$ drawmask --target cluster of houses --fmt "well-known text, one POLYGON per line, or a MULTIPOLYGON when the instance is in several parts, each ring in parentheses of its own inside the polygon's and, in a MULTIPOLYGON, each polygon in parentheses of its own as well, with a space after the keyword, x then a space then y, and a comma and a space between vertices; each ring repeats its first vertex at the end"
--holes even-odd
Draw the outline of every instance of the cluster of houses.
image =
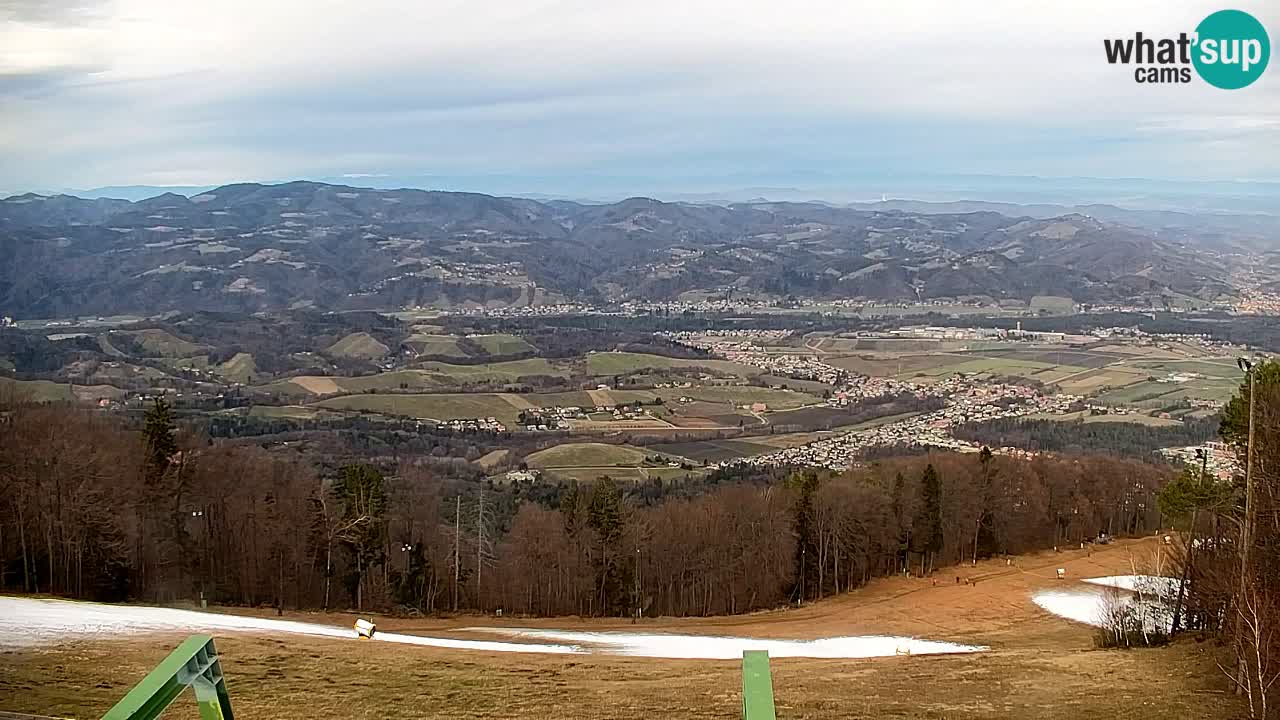
MULTIPOLYGON (((1066 413, 1080 401, 1079 397, 1064 394, 1046 395, 1026 386, 999 384, 977 385, 957 377, 920 389, 924 393, 937 395, 947 401, 945 408, 866 430, 861 430, 760 456, 731 460, 725 464, 780 465, 809 465, 841 470, 850 467, 867 448, 875 446, 907 446, 930 447, 965 452, 977 452, 981 446, 953 437, 952 428, 969 423, 1040 413, 1066 413)), ((1014 449, 1002 449, 1002 452, 1022 453, 1014 449)))
POLYGON ((571 429, 571 420, 604 419, 598 416, 606 415, 608 419, 620 421, 648 419, 652 417, 651 411, 637 403, 612 406, 581 407, 575 406, 559 406, 540 408, 531 408, 521 411, 519 422, 523 429, 530 432, 567 431, 571 429))
POLYGON ((665 333, 664 337, 680 344, 709 351, 728 360, 756 367, 775 375, 839 385, 850 374, 846 371, 821 361, 810 355, 771 353, 765 352, 758 342, 780 339, 789 335, 789 331, 771 330, 751 331, 720 331, 665 333))
POLYGON ((530 432, 565 431, 570 429, 569 419, 585 419, 588 415, 583 409, 575 406, 557 406, 548 408, 530 408, 521 412, 518 420, 522 428, 530 432))
POLYGON ((593 306, 575 303, 492 307, 474 306, 465 306, 442 311, 442 315, 461 315, 491 317, 553 317, 569 315, 604 314, 593 306))
POLYGON ((1158 452, 1170 460, 1183 462, 1197 472, 1203 469, 1211 476, 1222 482, 1230 482, 1232 478, 1243 471, 1240 465, 1238 456, 1234 448, 1222 442, 1208 442, 1200 446, 1177 447, 1165 448, 1158 452), (1205 454, 1199 456, 1198 452, 1205 454))
POLYGON ((451 430, 457 432, 485 432, 502 433, 507 432, 507 427, 494 416, 482 418, 475 418, 455 419, 439 422, 434 426, 439 430, 451 430))

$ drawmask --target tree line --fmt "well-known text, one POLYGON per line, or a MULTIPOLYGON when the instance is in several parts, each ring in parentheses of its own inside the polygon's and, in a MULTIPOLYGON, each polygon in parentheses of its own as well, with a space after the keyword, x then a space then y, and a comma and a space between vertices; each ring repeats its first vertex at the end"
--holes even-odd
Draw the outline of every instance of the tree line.
POLYGON ((1219 639, 1230 651, 1230 658, 1220 664, 1240 695, 1245 696, 1251 717, 1263 720, 1280 717, 1280 363, 1273 361, 1255 364, 1223 412, 1220 435, 1237 454, 1237 471, 1231 481, 1222 481, 1197 469, 1189 469, 1164 489, 1158 499, 1164 512, 1180 520, 1183 542, 1178 572, 1180 580, 1172 632, 1190 630, 1219 639))
POLYGON ((187 601, 300 608, 399 609, 418 612, 493 610, 540 615, 702 615, 734 613, 812 600, 857 588, 874 577, 905 572, 920 574, 980 558, 1075 543, 1100 533, 1146 533, 1159 526, 1155 497, 1169 477, 1162 467, 1103 456, 1043 456, 1028 461, 983 453, 891 458, 838 474, 799 469, 725 469, 688 485, 624 485, 606 477, 585 484, 498 484, 450 477, 436 466, 408 456, 393 464, 321 464, 294 447, 277 450, 220 442, 176 426, 170 408, 157 402, 139 428, 124 425, 117 416, 62 406, 9 402, 0 413, 0 589, 106 600, 187 601))
POLYGON ((1016 447, 1034 451, 1110 453, 1126 456, 1151 458, 1160 448, 1197 445, 1214 438, 1221 420, 1217 417, 1189 418, 1176 425, 1155 426, 1131 422, 1094 422, 1015 418, 1003 418, 968 424, 956 428, 955 434, 958 438, 997 447, 1016 447))

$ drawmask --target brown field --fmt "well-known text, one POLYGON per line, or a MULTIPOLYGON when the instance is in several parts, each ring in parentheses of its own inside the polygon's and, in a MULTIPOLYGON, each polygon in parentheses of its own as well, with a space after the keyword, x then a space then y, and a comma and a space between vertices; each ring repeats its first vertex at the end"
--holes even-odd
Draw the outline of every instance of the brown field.
POLYGON ((308 392, 318 395, 336 394, 342 392, 342 388, 330 377, 311 376, 294 377, 290 381, 295 384, 300 386, 308 392))
MULTIPOLYGON (((1091 629, 1041 612, 1028 598, 1033 590, 1062 586, 1052 575, 1058 566, 1075 578, 1131 572, 1131 560, 1141 570, 1159 546, 1149 539, 1122 542, 1089 555, 1082 551, 1021 557, 1012 568, 997 560, 939 572, 936 585, 929 579, 893 578, 805 608, 720 618, 655 619, 633 625, 621 620, 491 618, 378 619, 382 629, 480 638, 484 635, 459 629, 478 625, 666 632, 789 638, 885 633, 986 644, 991 651, 969 655, 896 657, 858 660, 774 659, 773 676, 778 717, 787 720, 830 718, 1079 720, 1083 718, 1219 720, 1244 716, 1213 662, 1220 648, 1188 638, 1164 649, 1120 651, 1093 650, 1091 629), (955 585, 954 576, 979 579, 976 585, 955 585)), ((734 719, 740 716, 740 665, 738 661, 669 660, 591 655, 513 655, 293 636, 267 639, 231 633, 217 636, 231 699, 240 718, 569 718, 630 720, 649 717, 734 719)), ((84 718, 98 718, 181 639, 176 635, 155 635, 143 640, 103 640, 0 652, 0 709, 84 718)), ((350 626, 353 614, 288 614, 296 619, 350 626)), ((186 696, 166 718, 195 718, 194 706, 186 696)))

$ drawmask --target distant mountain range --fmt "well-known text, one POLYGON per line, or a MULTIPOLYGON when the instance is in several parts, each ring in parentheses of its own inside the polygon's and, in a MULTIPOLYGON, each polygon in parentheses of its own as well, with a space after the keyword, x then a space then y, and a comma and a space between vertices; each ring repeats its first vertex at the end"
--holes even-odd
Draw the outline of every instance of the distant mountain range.
POLYGON ((1156 229, 1139 229, 1127 210, 1091 205, 1087 213, 984 203, 927 204, 899 201, 849 207, 813 202, 688 203, 636 198, 605 204, 492 196, 472 193, 361 188, 312 182, 274 184, 235 184, 188 196, 170 192, 138 201, 24 194, 0 201, 0 292, 0 314, 25 317, 197 310, 253 311, 303 307, 343 310, 462 304, 515 305, 573 300, 603 302, 637 299, 665 300, 714 296, 849 298, 898 301, 953 298, 1026 301, 1037 295, 1069 296, 1078 302, 1209 302, 1232 298, 1236 241, 1258 238, 1224 229, 1196 230, 1200 215, 1149 212, 1145 220, 1156 229))

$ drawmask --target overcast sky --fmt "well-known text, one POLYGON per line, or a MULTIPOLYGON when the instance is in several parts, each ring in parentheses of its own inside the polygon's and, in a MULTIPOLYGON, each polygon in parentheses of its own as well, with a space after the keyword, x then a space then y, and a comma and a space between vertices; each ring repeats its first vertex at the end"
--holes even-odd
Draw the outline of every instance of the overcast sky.
POLYGON ((1224 92, 1205 85, 1136 85, 1130 68, 1106 65, 1102 38, 1189 32, 1210 12, 1230 6, 1249 11, 1280 35, 1280 3, 1251 1, 1083 0, 1048 2, 990 0, 802 1, 722 0, 423 0, 412 2, 301 0, 0 0, 0 189, 81 188, 118 184, 201 185, 238 181, 373 175, 579 177, 624 176, 661 182, 675 176, 788 180, 800 173, 898 172, 1202 179, 1280 179, 1280 62, 1248 89, 1224 92))

